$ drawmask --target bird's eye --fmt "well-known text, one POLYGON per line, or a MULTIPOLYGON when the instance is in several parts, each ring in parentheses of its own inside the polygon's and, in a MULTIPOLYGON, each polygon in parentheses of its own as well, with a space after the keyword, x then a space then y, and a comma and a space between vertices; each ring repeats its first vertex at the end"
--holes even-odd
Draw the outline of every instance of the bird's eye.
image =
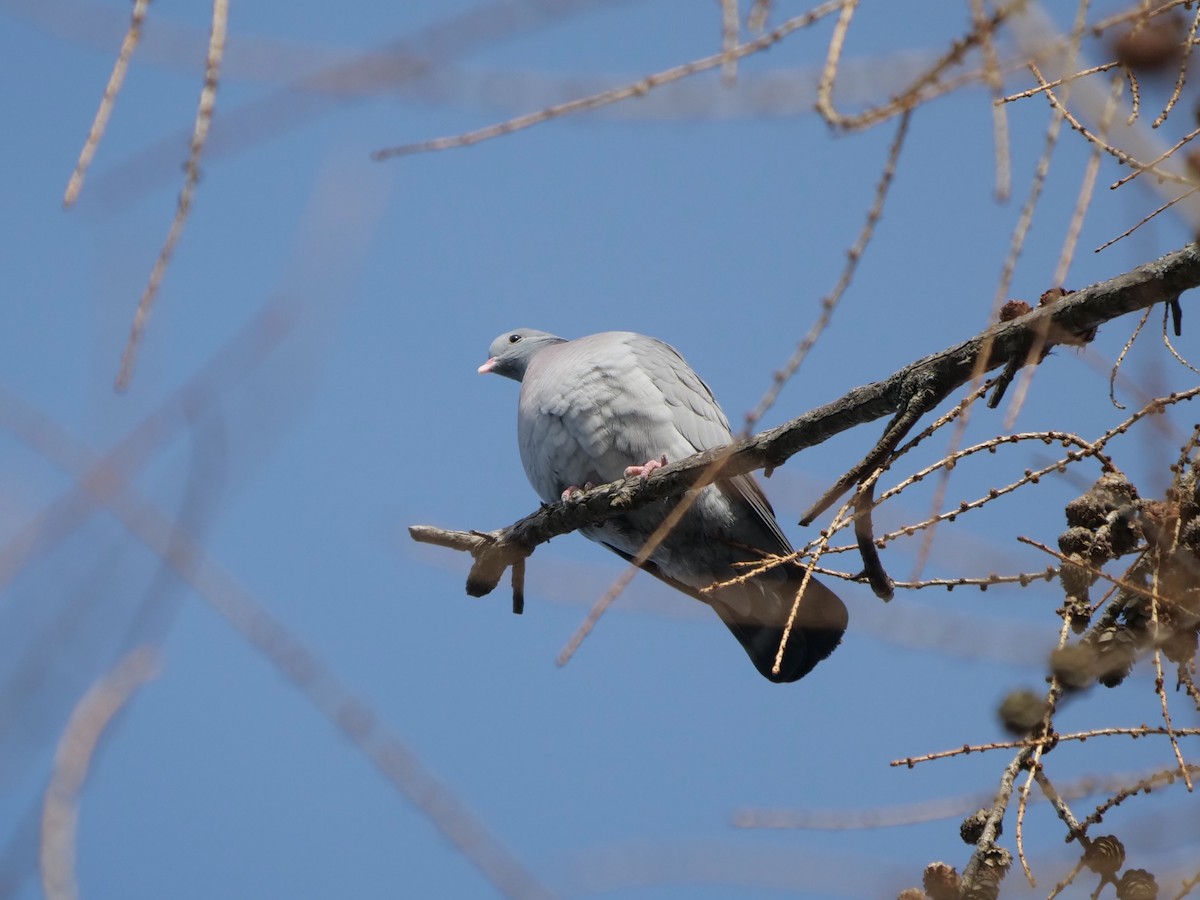
POLYGON ((522 340, 522 335, 514 333, 509 336, 509 340, 510 344, 514 344, 522 340))

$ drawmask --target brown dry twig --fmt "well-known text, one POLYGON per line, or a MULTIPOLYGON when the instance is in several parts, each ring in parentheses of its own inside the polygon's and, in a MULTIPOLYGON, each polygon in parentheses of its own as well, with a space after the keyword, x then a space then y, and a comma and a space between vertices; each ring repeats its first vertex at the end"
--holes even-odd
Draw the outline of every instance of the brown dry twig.
MULTIPOLYGON (((834 809, 745 807, 735 810, 731 817, 731 824, 736 828, 779 830, 850 830, 897 827, 964 816, 993 799, 991 794, 972 793, 887 806, 875 805, 859 810, 834 809)), ((1173 770, 1151 773, 1139 772, 1084 776, 1055 787, 1059 796, 1065 799, 1076 800, 1105 793, 1124 796, 1169 782, 1179 774, 1173 770)), ((1039 802, 1035 795, 1031 802, 1039 802)))
POLYGON ((396 157, 468 146, 499 137, 575 113, 591 110, 643 95, 659 87, 702 72, 729 65, 734 61, 761 52, 777 43, 795 31, 813 24, 842 6, 845 0, 829 0, 807 13, 791 18, 764 35, 707 57, 657 72, 631 84, 559 104, 465 133, 380 149, 371 154, 373 159, 380 161, 396 157))
MULTIPOLYGON (((830 40, 825 63, 818 87, 817 111, 827 123, 842 130, 851 131, 868 128, 919 105, 942 91, 945 74, 961 64, 969 51, 990 39, 990 35, 1016 10, 1023 6, 1024 0, 1016 0, 995 10, 991 15, 975 21, 971 30, 950 43, 946 51, 906 87, 896 92, 887 103, 869 108, 855 115, 844 115, 834 107, 833 92, 845 40, 859 0, 844 0, 830 40)), ((981 76, 975 74, 972 81, 981 76)))
POLYGON ((87 172, 102 139, 118 95, 123 85, 129 62, 141 38, 142 28, 149 0, 135 0, 130 23, 86 140, 64 193, 63 208, 70 208, 76 201, 82 188, 87 172))
POLYGON ((206 59, 205 76, 198 104, 188 159, 185 166, 185 179, 177 200, 176 213, 138 304, 123 353, 115 386, 119 392, 129 387, 138 348, 143 336, 150 312, 189 215, 200 176, 200 159, 208 138, 214 111, 221 64, 224 56, 228 17, 228 0, 213 0, 210 40, 206 59))
MULTIPOLYGON (((1030 748, 1069 741, 1086 741, 1092 738, 1110 736, 1124 736, 1136 739, 1151 735, 1168 735, 1167 728, 1160 726, 1139 725, 1124 727, 1105 727, 1063 734, 1053 733, 1043 737, 976 744, 965 744, 961 747, 893 760, 889 762, 889 766, 913 768, 920 763, 1001 749, 1020 748, 1030 748)), ((1200 736, 1200 728, 1175 729, 1177 735, 1200 736)))
POLYGON ((1050 473, 1064 471, 1068 465, 1090 458, 1097 458, 1107 471, 1113 464, 1100 450, 1101 445, 1088 443, 1074 435, 1061 432, 1038 432, 1034 433, 1003 435, 970 447, 955 451, 907 478, 883 493, 879 502, 888 500, 937 471, 953 469, 959 460, 983 452, 994 453, 999 447, 1034 440, 1048 444, 1059 441, 1063 446, 1077 445, 1080 449, 1068 451, 1067 455, 1036 470, 1027 469, 1021 477, 1001 487, 989 489, 986 495, 970 501, 962 501, 954 508, 929 517, 922 521, 905 525, 878 538, 877 543, 883 544, 921 532, 943 521, 955 521, 964 514, 980 508, 1001 497, 1012 493, 1026 484, 1035 483, 1050 473))
POLYGON ((901 117, 876 188, 874 199, 854 245, 846 253, 847 258, 836 284, 820 301, 820 316, 801 340, 784 366, 773 374, 771 385, 754 409, 745 415, 742 437, 748 435, 754 426, 773 405, 783 388, 796 372, 832 319, 833 314, 851 282, 882 215, 884 205, 895 176, 901 151, 905 142, 911 117, 907 110, 901 117))

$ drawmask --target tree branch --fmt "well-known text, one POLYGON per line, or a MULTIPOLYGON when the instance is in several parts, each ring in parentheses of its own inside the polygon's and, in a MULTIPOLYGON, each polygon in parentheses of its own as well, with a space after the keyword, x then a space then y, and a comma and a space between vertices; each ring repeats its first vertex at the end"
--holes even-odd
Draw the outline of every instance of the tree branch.
MULTIPOLYGON (((467 594, 481 597, 494 589, 509 566, 527 558, 537 545, 586 525, 597 524, 633 509, 707 484, 760 469, 773 470, 795 454, 855 426, 915 409, 925 412, 980 373, 1005 365, 1029 360, 1029 346, 1088 342, 1100 324, 1160 302, 1176 305, 1181 292, 1200 285, 1200 247, 1193 243, 1122 275, 1075 292, 1016 319, 994 326, 958 345, 922 358, 883 380, 853 389, 842 397, 779 426, 734 443, 675 462, 644 478, 635 477, 595 487, 566 501, 542 506, 538 511, 505 528, 490 532, 448 531, 430 526, 410 526, 412 539, 470 552, 475 561, 467 580, 467 594)), ((862 462, 851 469, 851 473, 869 475, 862 462)), ((837 484, 847 490, 855 479, 842 478, 837 484)))

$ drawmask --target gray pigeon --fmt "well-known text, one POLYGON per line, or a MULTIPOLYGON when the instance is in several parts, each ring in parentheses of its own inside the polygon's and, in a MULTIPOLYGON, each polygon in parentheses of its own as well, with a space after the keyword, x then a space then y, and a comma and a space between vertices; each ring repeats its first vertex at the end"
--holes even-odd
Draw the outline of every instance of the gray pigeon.
MULTIPOLYGON (((518 437, 522 461, 529 481, 544 502, 555 503, 582 487, 648 473, 665 464, 733 441, 728 421, 708 388, 673 347, 656 339, 630 332, 607 332, 571 340, 530 329, 517 329, 497 336, 479 373, 497 373, 522 383, 518 411, 518 437)), ((733 564, 793 551, 759 485, 751 476, 736 476, 708 486, 642 568, 677 589, 712 606, 765 677, 778 683, 799 680, 838 646, 849 618, 841 600, 816 579, 810 579, 778 673, 772 671, 786 622, 804 573, 800 564, 778 566, 752 580, 701 594, 699 589, 741 573, 733 564)), ((679 497, 640 508, 579 531, 631 562, 679 497)))

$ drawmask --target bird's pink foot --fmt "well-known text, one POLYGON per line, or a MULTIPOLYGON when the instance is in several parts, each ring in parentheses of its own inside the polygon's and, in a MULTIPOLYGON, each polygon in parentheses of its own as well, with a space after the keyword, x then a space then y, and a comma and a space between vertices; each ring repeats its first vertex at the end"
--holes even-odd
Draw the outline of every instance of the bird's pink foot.
POLYGON ((642 465, 636 466, 630 466, 625 469, 625 477, 632 477, 636 476, 643 477, 647 476, 657 469, 664 467, 669 463, 665 454, 659 459, 651 459, 642 465))
POLYGON ((594 484, 588 481, 582 488, 576 485, 572 485, 568 487, 562 492, 561 497, 562 501, 567 501, 573 499, 577 496, 593 488, 594 484))

